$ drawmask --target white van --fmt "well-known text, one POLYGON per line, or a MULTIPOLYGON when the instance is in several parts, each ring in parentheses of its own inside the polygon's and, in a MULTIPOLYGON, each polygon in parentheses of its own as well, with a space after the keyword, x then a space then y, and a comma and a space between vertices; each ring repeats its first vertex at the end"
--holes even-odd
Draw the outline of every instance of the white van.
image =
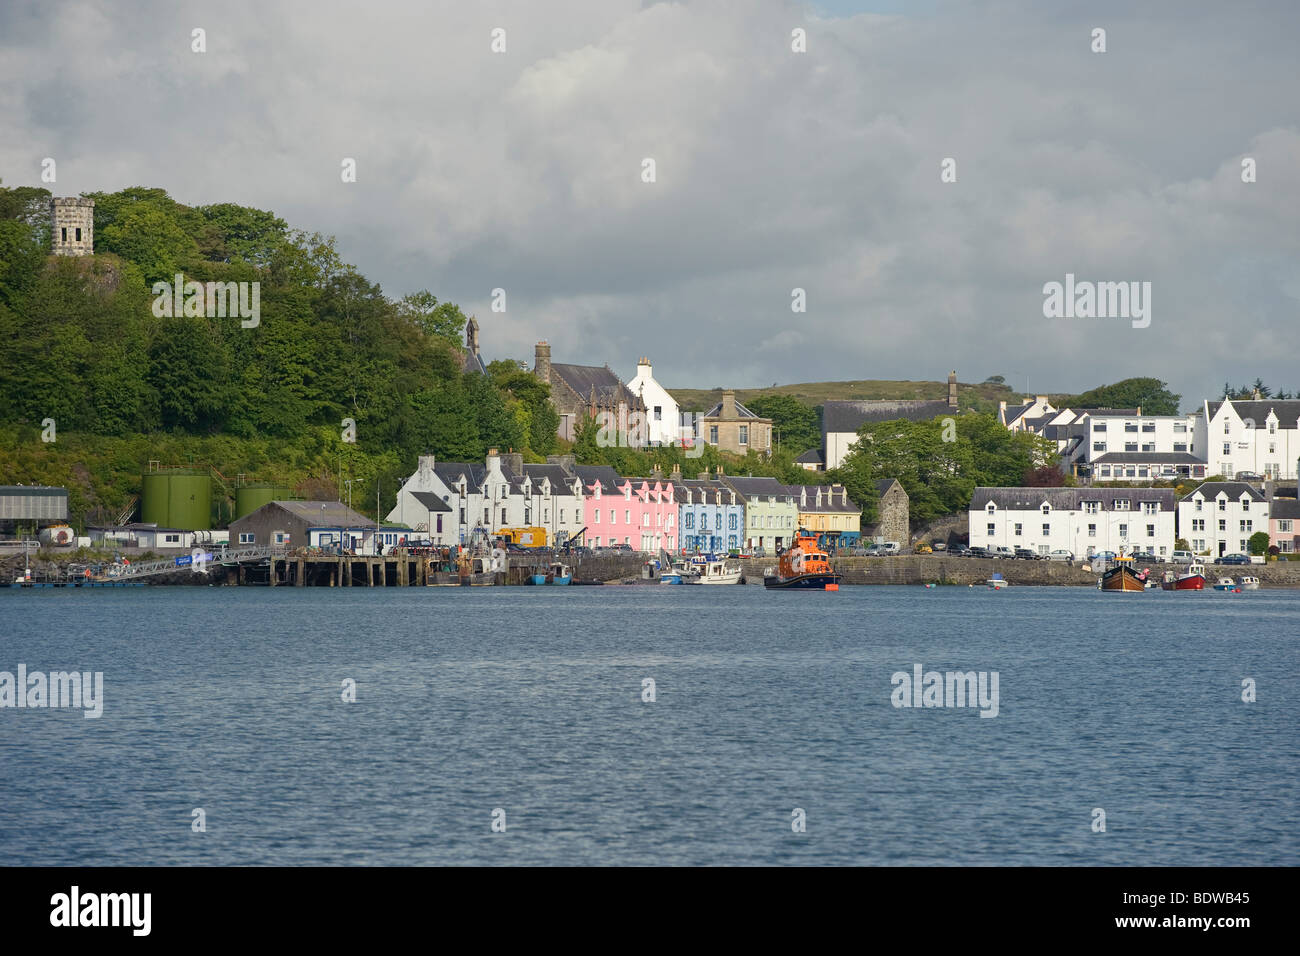
POLYGON ((895 555, 900 553, 901 547, 898 542, 884 542, 880 547, 881 553, 888 555, 895 555))
POLYGON ((1174 550, 1170 558, 1170 563, 1179 564, 1184 564, 1189 565, 1195 562, 1195 557, 1191 551, 1181 550, 1174 550))

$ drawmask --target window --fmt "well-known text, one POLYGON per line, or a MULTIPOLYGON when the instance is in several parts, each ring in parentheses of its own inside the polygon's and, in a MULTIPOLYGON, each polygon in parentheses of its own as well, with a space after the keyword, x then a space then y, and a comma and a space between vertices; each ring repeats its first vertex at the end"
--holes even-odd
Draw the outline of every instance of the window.
POLYGON ((643 515, 643 527, 650 527, 650 514, 646 511, 643 515))
POLYGON ((1231 454, 1231 442, 1223 442, 1223 453, 1225 456, 1231 454))
POLYGON ((1099 473, 1101 477, 1110 477, 1111 473, 1111 469, 1109 465, 1101 465, 1099 473))
POLYGON ((616 512, 614 509, 610 509, 609 514, 609 523, 616 523, 616 512))
POLYGON ((1176 434, 1185 434, 1187 431, 1187 426, 1185 422, 1180 422, 1173 425, 1173 432, 1176 434))
POLYGON ((748 443, 748 426, 743 425, 739 427, 739 444, 744 445, 748 443))
POLYGON ((1042 526, 1042 535, 1045 537, 1050 537, 1050 524, 1045 522, 1042 526))
POLYGON ((695 517, 693 512, 686 512, 685 519, 684 528, 688 530, 694 530, 694 519, 695 517))
POLYGON ((1147 524, 1147 538, 1154 538, 1156 535, 1156 526, 1153 524, 1147 524))
POLYGON ((164 536, 164 541, 167 543, 179 543, 180 539, 180 534, 168 534, 164 536))
POLYGON ((600 509, 594 509, 594 523, 601 523, 601 513, 600 509))
POLYGON ((1022 523, 1014 523, 1014 535, 1018 537, 1022 535, 1022 523))
POLYGON ((728 530, 737 530, 737 515, 733 513, 728 516, 728 530))
POLYGON ((1205 530, 1205 519, 1192 519, 1192 530, 1193 532, 1205 530))
POLYGON ((1122 539, 1127 539, 1128 535, 1128 524, 1121 524, 1118 526, 1119 536, 1122 539))
POLYGON ((1083 501, 1084 509, 1085 514, 1095 514, 1099 512, 1100 508, 1100 501, 1083 501))
POLYGON ((1141 427, 1142 433, 1155 433, 1155 422, 1143 422, 1141 427))
POLYGON ((1040 510, 1042 514, 1046 515, 1050 513, 1050 505, 1046 503, 1041 506, 1040 510))
POLYGON ((1173 445, 1174 452, 1187 452, 1187 442, 1175 442, 1173 445))
POLYGON ((1093 422, 1093 432, 1106 432, 1107 428, 1107 423, 1103 421, 1093 422))
POLYGON ((1088 524, 1088 537, 1096 537, 1097 524, 1088 524))
POLYGON ((1278 519, 1278 529, 1279 533, 1291 533, 1293 529, 1293 519, 1278 519))
POLYGON ((995 507, 994 503, 990 502, 986 507, 987 513, 991 515, 995 512, 995 507))
POLYGON ((631 524, 630 510, 625 510, 625 524, 631 524))
POLYGON ((67 228, 62 226, 61 231, 61 242, 67 242, 67 228))
POLYGON ((255 534, 251 532, 241 532, 238 536, 238 543, 243 544, 251 544, 255 543, 255 534))
POLYGON ((1138 467, 1138 477, 1144 478, 1149 477, 1149 469, 1147 465, 1143 465, 1138 467))
POLYGON ((594 543, 596 547, 600 547, 602 544, 602 540, 600 536, 596 536, 594 543))
POLYGON ((1276 433, 1276 421, 1269 421, 1268 426, 1268 433, 1271 435, 1276 433))
POLYGON ((653 419, 658 422, 662 420, 662 406, 657 405, 653 407, 653 419))
POLYGON ((1124 451, 1129 452, 1136 452, 1138 449, 1138 442, 1126 442, 1124 451))
POLYGON ((1241 498, 1241 507, 1243 511, 1248 511, 1250 504, 1250 498, 1241 498))
POLYGON ((507 509, 503 508, 501 510, 501 524, 504 525, 507 523, 507 509))
POLYGON ((987 526, 987 536, 991 538, 995 536, 995 524, 989 523, 987 526))
POLYGON ((1197 498, 1194 502, 1194 510, 1198 512, 1202 511, 1203 500, 1197 498))
POLYGON ((1142 510, 1144 514, 1150 515, 1159 513, 1160 509, 1159 502, 1143 502, 1142 510))
POLYGON ((1136 433, 1138 430, 1138 425, 1133 422, 1126 422, 1124 426, 1125 433, 1136 433))
POLYGON ((1230 434, 1230 422, 1225 419, 1224 424, 1224 435, 1230 434))
POLYGON ((1252 532, 1252 521, 1248 519, 1242 519, 1240 522, 1239 533, 1248 533, 1252 532))
POLYGON ((709 427, 709 443, 716 445, 718 442, 718 426, 714 425, 709 427))
POLYGON ((1113 509, 1116 511, 1130 511, 1130 503, 1129 499, 1113 499, 1113 509))
POLYGON ((79 242, 82 240, 82 229, 78 226, 75 230, 75 240, 79 242))
POLYGON ((1141 446, 1141 452, 1155 452, 1155 446, 1153 442, 1144 442, 1141 446))
POLYGON ((1100 452, 1104 453, 1106 450, 1106 443, 1103 441, 1093 441, 1093 452, 1100 452))
POLYGON ((1226 532, 1226 519, 1219 519, 1218 524, 1218 530, 1221 532, 1226 532))
POLYGON ((490 524, 490 508, 485 507, 484 512, 483 524, 490 524))
POLYGON ((436 517, 436 530, 438 533, 442 533, 444 529, 443 526, 443 515, 439 513, 436 517))

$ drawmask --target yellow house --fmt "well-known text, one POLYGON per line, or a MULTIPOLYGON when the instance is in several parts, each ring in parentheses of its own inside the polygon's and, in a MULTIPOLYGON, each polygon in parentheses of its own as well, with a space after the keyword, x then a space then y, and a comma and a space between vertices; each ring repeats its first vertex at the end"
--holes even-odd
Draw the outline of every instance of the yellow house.
POLYGON ((809 486, 801 485, 790 486, 798 514, 799 527, 816 534, 824 547, 835 548, 852 546, 860 539, 860 531, 861 508, 848 498, 846 489, 840 484, 830 486, 820 485, 809 486))

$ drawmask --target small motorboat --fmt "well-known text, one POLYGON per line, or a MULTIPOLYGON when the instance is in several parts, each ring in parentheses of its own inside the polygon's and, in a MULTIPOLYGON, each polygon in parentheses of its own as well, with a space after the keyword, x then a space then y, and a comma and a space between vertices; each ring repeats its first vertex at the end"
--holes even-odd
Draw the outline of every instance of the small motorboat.
POLYGON ((541 585, 564 586, 570 585, 572 581, 572 571, 568 566, 557 562, 549 565, 545 570, 531 575, 530 580, 533 585, 541 585))
POLYGON ((741 565, 727 565, 725 561, 718 559, 712 555, 695 555, 690 558, 689 566, 695 573, 699 584, 718 585, 744 584, 742 575, 743 569, 741 565))
POLYGON ((1221 576, 1213 586, 1214 590, 1219 591, 1239 592, 1242 590, 1233 578, 1225 576, 1221 576))
POLYGON ((1160 585, 1163 590, 1172 591, 1194 590, 1199 591, 1204 589, 1206 581, 1204 564, 1192 563, 1183 573, 1173 570, 1166 571, 1160 585))
POLYGON ((1139 573, 1133 569, 1133 559, 1120 553, 1115 559, 1114 566, 1107 569, 1102 575, 1099 581, 1099 588, 1104 591, 1138 593, 1146 591, 1149 573, 1145 571, 1139 573))
POLYGON ((1238 578, 1237 583, 1241 590, 1258 590, 1260 587, 1260 578, 1253 576, 1247 575, 1238 578))
POLYGON ((1008 582, 1005 580, 1000 572, 994 572, 992 576, 986 582, 987 588, 995 590, 1000 590, 1008 586, 1008 582))

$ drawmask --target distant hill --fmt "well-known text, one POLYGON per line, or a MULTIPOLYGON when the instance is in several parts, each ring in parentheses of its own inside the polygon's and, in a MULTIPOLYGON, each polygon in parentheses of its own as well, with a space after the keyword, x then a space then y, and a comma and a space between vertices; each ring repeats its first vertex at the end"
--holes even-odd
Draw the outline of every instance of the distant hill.
MULTIPOLYGON (((904 399, 943 400, 947 397, 947 381, 907 381, 859 380, 848 381, 789 384, 765 388, 735 389, 737 401, 744 403, 760 396, 787 395, 811 406, 820 405, 829 400, 900 400, 904 399)), ((1020 395, 1003 384, 965 384, 958 382, 958 397, 960 406, 988 411, 996 408, 999 401, 1015 402, 1020 395)), ((668 388, 670 393, 684 411, 705 411, 721 400, 723 390, 719 388, 709 390, 685 388, 668 388)))

